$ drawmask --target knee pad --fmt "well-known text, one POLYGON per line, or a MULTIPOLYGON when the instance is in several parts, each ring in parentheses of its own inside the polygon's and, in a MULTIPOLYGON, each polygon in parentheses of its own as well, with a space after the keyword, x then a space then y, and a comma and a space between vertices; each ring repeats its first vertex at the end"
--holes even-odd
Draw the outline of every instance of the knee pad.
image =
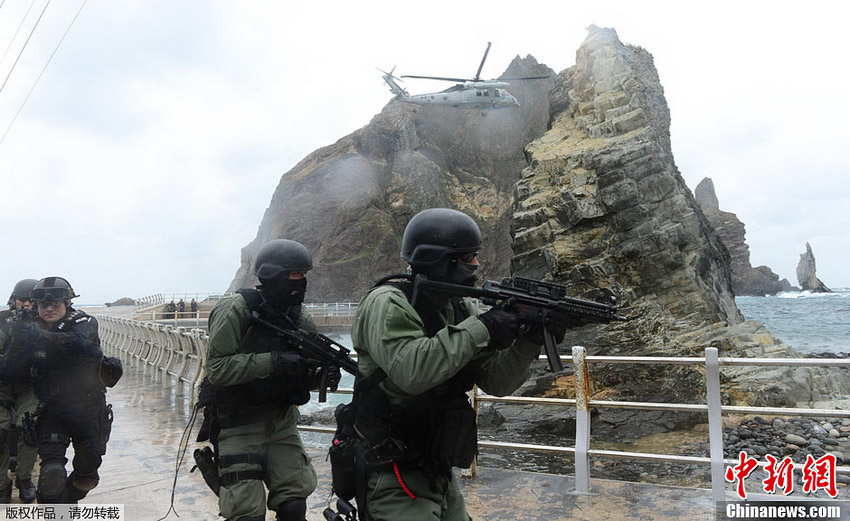
POLYGON ((63 464, 59 462, 45 464, 41 468, 38 483, 38 492, 40 496, 51 497, 59 496, 64 490, 67 477, 67 472, 63 464))
POLYGON ((306 517, 306 499, 302 498, 290 500, 281 503, 277 510, 277 521, 305 521, 306 517))

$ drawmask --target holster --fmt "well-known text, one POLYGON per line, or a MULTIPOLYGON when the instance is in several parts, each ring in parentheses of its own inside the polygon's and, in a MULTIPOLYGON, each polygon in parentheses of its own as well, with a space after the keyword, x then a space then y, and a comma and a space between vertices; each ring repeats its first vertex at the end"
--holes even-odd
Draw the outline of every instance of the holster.
POLYGON ((217 467, 212 450, 208 445, 201 449, 195 449, 193 455, 196 464, 190 471, 190 473, 195 471, 196 469, 200 469, 203 478, 209 488, 218 496, 220 491, 220 482, 217 467))
POLYGON ((37 446, 38 439, 36 427, 36 422, 34 416, 29 412, 25 412, 22 422, 21 429, 24 441, 28 446, 33 447, 37 446))
POLYGON ((356 495, 355 457, 353 429, 352 404, 340 404, 335 411, 335 416, 338 426, 328 453, 331 465, 332 477, 332 490, 340 498, 344 500, 350 500, 356 495))

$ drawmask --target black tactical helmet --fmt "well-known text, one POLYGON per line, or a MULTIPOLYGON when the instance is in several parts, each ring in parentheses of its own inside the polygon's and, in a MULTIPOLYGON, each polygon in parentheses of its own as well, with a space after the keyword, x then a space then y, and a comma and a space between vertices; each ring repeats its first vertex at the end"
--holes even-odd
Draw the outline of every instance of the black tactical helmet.
POLYGON ((480 229, 472 218, 460 211, 444 208, 432 208, 417 213, 409 222, 405 229, 402 241, 401 258, 414 267, 426 267, 438 265, 450 254, 478 252, 482 245, 482 239, 480 229))
POLYGON ((14 306, 14 301, 17 299, 23 301, 31 299, 31 294, 33 287, 38 281, 35 279, 24 279, 16 283, 10 297, 8 303, 9 306, 14 306))
POLYGON ((37 302, 52 302, 66 301, 79 296, 75 294, 73 289, 68 281, 61 277, 51 276, 37 281, 32 290, 32 299, 37 302))
POLYGON ((273 279, 283 272, 298 271, 308 271, 312 269, 312 258, 305 246, 298 242, 284 239, 276 239, 265 243, 260 249, 257 255, 254 266, 254 273, 260 279, 273 279))

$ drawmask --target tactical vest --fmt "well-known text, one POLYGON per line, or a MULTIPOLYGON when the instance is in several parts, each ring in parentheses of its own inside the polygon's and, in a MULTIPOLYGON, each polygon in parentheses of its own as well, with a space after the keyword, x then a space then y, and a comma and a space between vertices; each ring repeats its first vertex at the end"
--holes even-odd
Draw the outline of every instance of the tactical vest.
MULTIPOLYGON (((394 461, 402 467, 410 467, 445 475, 453 466, 469 467, 477 453, 477 425, 475 412, 472 408, 466 394, 473 386, 480 368, 470 364, 463 368, 453 377, 439 385, 419 395, 408 398, 403 406, 392 405, 378 383, 387 377, 381 369, 367 385, 360 385, 355 392, 359 393, 355 424, 359 432, 372 447, 380 446, 388 440, 397 440, 404 448, 403 453, 394 461)), ((419 296, 412 305, 424 322, 426 336, 431 337, 447 325, 434 305, 429 302, 426 296, 419 296)), ((453 308, 455 325, 471 315, 461 297, 452 297, 451 302, 453 308)), ((383 279, 375 285, 388 284, 400 289, 410 301, 414 287, 410 281, 394 282, 383 279)))
MULTIPOLYGON (((232 415, 254 408, 283 407, 291 405, 301 405, 309 402, 310 394, 309 389, 289 387, 286 380, 270 377, 241 384, 226 386, 211 386, 214 390, 213 400, 219 412, 228 415, 232 415)), ((271 329, 256 322, 253 318, 239 346, 239 353, 268 353, 276 350, 285 351, 298 351, 298 347, 271 329)), ((283 319, 267 317, 263 318, 287 329, 296 329, 301 315, 301 306, 290 306, 283 319)), ((242 295, 251 311, 262 313, 263 298, 258 290, 250 289, 241 289, 236 292, 242 295)))
POLYGON ((52 349, 49 356, 45 356, 47 346, 42 347, 36 342, 33 346, 33 381, 35 393, 42 402, 61 404, 61 407, 70 411, 89 408, 91 403, 102 402, 104 398, 105 388, 100 378, 100 366, 103 356, 96 332, 82 330, 82 328, 93 328, 94 318, 84 312, 69 308, 69 313, 48 330, 52 333, 71 333, 79 330, 81 344, 76 342, 61 349, 52 349))

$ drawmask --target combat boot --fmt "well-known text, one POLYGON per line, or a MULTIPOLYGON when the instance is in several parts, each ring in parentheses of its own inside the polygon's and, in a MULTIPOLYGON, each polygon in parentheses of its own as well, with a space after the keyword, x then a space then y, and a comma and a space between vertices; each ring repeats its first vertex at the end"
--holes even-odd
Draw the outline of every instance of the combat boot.
POLYGON ((24 503, 32 503, 36 498, 36 488, 31 479, 21 479, 16 481, 16 487, 18 488, 20 500, 24 503))
POLYGON ((11 504, 12 486, 11 481, 8 486, 4 489, 0 489, 0 504, 11 504))

